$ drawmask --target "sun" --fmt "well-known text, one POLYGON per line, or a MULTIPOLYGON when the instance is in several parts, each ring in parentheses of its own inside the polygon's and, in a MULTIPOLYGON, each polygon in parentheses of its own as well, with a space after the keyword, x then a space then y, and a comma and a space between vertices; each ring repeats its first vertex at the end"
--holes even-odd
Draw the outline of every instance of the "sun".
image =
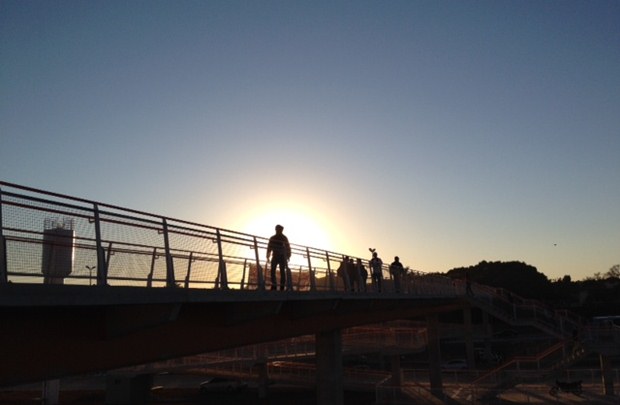
POLYGON ((251 215, 246 215, 245 223, 240 225, 240 230, 245 233, 258 236, 269 237, 275 233, 275 226, 280 223, 284 228, 284 233, 292 244, 301 245, 324 250, 331 250, 332 244, 328 228, 322 219, 306 206, 300 205, 288 205, 285 207, 266 207, 255 210, 251 215))

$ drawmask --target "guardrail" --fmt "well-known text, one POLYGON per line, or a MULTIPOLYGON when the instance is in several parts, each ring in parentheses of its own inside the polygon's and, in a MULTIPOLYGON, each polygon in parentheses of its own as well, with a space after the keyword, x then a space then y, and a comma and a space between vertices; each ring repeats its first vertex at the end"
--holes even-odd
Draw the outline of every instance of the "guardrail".
MULTIPOLYGON (((268 238, 261 237, 148 213, 0 181, 0 283, 76 284, 81 285, 221 289, 265 290, 271 287, 270 266, 265 260, 268 238)), ((372 285, 366 285, 359 272, 351 279, 337 270, 348 255, 291 243, 292 254, 289 265, 286 289, 294 291, 352 291, 375 291, 372 285)), ((410 270, 402 278, 402 293, 414 293, 420 295, 456 295, 454 284, 448 278, 410 270)), ((393 278, 384 264, 383 272, 384 292, 395 292, 393 278)), ((369 269, 368 260, 360 258, 364 266, 369 269)))

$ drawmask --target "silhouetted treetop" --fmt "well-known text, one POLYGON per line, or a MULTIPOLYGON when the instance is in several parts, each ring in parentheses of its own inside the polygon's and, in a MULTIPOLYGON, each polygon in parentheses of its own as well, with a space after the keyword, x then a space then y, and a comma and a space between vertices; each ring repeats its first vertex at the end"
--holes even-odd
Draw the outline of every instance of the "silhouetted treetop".
POLYGON ((535 267, 519 261, 503 262, 498 261, 494 262, 481 261, 477 265, 452 269, 447 272, 447 276, 454 278, 463 279, 468 272, 472 282, 505 289, 523 297, 541 299, 546 296, 551 292, 551 283, 545 274, 539 272, 535 267))

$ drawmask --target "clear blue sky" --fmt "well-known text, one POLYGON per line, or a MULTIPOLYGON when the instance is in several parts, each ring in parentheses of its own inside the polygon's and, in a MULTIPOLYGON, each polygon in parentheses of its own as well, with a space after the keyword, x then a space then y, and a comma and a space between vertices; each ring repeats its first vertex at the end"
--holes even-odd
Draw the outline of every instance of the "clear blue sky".
POLYGON ((569 274, 578 280, 620 263, 620 1, 22 1, 0 1, 0 179, 7 181, 201 223, 268 236, 280 221, 291 241, 364 257, 373 246, 387 262, 398 254, 406 265, 424 271, 443 271, 485 260, 521 260, 553 278, 569 274))

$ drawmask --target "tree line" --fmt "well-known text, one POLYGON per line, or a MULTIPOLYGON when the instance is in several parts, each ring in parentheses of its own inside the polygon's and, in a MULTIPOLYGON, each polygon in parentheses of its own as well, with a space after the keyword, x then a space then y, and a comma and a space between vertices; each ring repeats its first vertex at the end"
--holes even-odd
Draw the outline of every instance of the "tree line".
POLYGON ((533 298, 544 302, 558 309, 567 309, 586 317, 608 315, 620 315, 620 264, 613 265, 606 273, 597 273, 583 280, 573 281, 570 275, 566 275, 558 279, 551 280, 544 274, 538 271, 534 266, 518 261, 500 262, 482 261, 475 265, 450 269, 445 275, 455 279, 464 279, 466 273, 473 282, 507 290, 525 298, 533 298))

